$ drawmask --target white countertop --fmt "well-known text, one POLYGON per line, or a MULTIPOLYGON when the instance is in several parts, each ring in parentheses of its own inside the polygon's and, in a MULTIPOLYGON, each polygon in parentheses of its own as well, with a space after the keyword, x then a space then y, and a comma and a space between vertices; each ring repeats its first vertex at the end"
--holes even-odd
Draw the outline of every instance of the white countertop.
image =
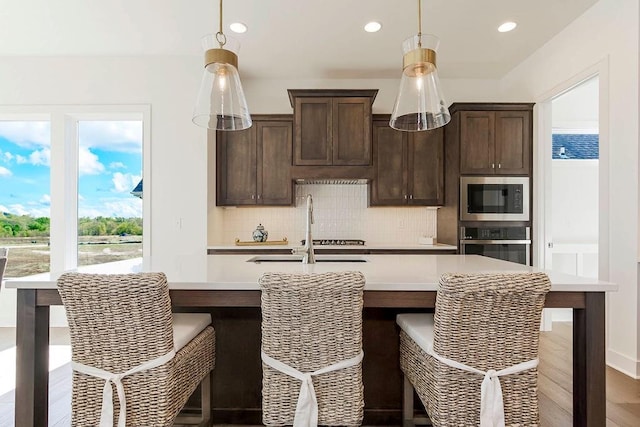
MULTIPOLYGON (((257 280, 264 272, 317 273, 335 271, 360 271, 365 275, 366 283, 365 290, 376 291, 430 291, 437 290, 439 278, 443 273, 451 272, 466 273, 490 273, 528 271, 542 271, 548 274, 552 284, 552 291, 583 291, 592 292, 617 290, 617 285, 595 279, 579 277, 552 271, 546 271, 518 264, 475 255, 316 255, 317 259, 327 258, 348 257, 364 259, 368 262, 321 262, 311 265, 304 265, 299 262, 246 262, 256 255, 240 254, 206 256, 207 267, 206 276, 198 281, 169 280, 170 289, 181 290, 259 290, 257 280)), ((6 288, 43 289, 51 289, 56 287, 56 274, 41 274, 27 278, 6 280, 6 288)), ((111 273, 125 273, 137 270, 134 263, 121 262, 118 269, 111 266, 107 269, 111 273)), ((82 272, 105 272, 106 268, 99 266, 78 268, 82 272)), ((262 257, 271 257, 280 258, 284 255, 257 255, 262 257)))
MULTIPOLYGON (((457 250, 457 246, 440 243, 431 245, 413 244, 408 244, 364 245, 314 245, 314 249, 349 250, 359 251, 366 250, 447 250, 457 250)), ((300 245, 290 243, 287 245, 251 245, 247 246, 227 245, 214 245, 206 247, 209 250, 228 250, 247 251, 264 250, 291 249, 300 245)))

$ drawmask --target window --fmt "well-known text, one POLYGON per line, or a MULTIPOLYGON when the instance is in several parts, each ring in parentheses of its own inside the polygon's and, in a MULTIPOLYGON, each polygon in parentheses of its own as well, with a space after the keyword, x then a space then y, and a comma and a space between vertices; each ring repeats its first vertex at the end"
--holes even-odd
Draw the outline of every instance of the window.
POLYGON ((142 219, 142 198, 132 192, 142 180, 142 121, 78 121, 78 265, 91 265, 142 257, 143 224, 142 219))
POLYGON ((50 235, 50 125, 49 121, 24 120, 0 120, 0 247, 10 247, 10 260, 5 273, 5 277, 20 277, 49 271, 50 265, 49 239, 50 235))
POLYGON ((10 247, 6 277, 19 277, 49 271, 59 272, 85 265, 125 260, 133 265, 150 263, 149 179, 144 179, 149 172, 150 110, 148 106, 44 106, 40 107, 0 107, 0 246, 10 247), (142 182, 145 181, 146 197, 142 197, 142 182))

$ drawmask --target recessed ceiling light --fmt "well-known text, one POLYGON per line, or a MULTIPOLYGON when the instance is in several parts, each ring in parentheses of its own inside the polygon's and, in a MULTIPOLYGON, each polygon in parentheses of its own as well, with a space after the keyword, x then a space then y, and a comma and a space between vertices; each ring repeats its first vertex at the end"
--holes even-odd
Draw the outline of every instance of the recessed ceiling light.
POLYGON ((237 22, 230 24, 229 29, 230 27, 230 30, 236 33, 245 33, 247 30, 248 29, 246 25, 242 23, 238 22, 237 22))
POLYGON ((364 27, 364 29, 365 31, 370 33, 377 32, 381 29, 382 25, 381 23, 374 21, 367 23, 364 27))
POLYGON ((501 32, 507 32, 511 31, 517 27, 517 23, 513 22, 505 22, 498 27, 498 31, 501 32))

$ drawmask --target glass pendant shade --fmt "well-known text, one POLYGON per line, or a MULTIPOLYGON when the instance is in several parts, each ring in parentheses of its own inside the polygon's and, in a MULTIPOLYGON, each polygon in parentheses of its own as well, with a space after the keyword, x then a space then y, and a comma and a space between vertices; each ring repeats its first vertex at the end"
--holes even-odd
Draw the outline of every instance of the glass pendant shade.
POLYGON ((239 48, 239 42, 227 37, 224 49, 220 47, 215 35, 208 35, 202 39, 205 55, 205 67, 192 120, 197 125, 211 129, 222 130, 242 130, 251 127, 252 123, 237 68, 237 52, 239 48))
POLYGON ((391 114, 390 126, 395 129, 403 131, 421 131, 433 129, 446 125, 451 119, 441 88, 435 63, 436 53, 439 43, 439 39, 432 35, 412 36, 403 42, 404 63, 399 91, 391 114))

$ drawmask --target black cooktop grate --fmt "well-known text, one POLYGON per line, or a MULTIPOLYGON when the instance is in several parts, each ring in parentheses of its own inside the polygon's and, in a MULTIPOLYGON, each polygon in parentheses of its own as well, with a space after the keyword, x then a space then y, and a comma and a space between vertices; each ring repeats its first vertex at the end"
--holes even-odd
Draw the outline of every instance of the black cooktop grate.
MULTIPOLYGON (((317 246, 328 245, 365 245, 365 241, 357 239, 313 239, 313 245, 319 245, 317 246)), ((305 245, 306 240, 303 239, 300 244, 305 245)))

